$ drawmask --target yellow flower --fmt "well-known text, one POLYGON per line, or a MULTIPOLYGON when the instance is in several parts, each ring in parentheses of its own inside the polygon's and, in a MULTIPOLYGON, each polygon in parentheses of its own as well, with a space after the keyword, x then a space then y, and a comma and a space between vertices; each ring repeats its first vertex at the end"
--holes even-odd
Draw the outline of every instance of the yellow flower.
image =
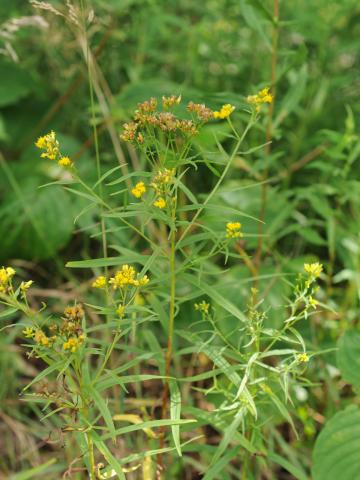
POLYGON ((113 285, 114 290, 125 287, 129 285, 137 287, 145 286, 149 281, 148 277, 146 275, 139 279, 136 278, 137 273, 133 267, 128 265, 123 265, 121 269, 116 272, 114 277, 110 278, 109 283, 113 285))
POLYGON ((208 314, 210 305, 208 302, 207 304, 204 300, 200 303, 196 303, 194 304, 195 310, 203 312, 204 314, 208 314))
POLYGON ((153 203, 154 206, 159 208, 162 209, 166 207, 166 200, 165 202, 164 198, 160 197, 153 203))
POLYGON ((305 263, 304 266, 304 268, 305 272, 315 278, 319 277, 323 269, 323 265, 318 262, 314 262, 316 263, 309 264, 305 263))
POLYGON ((46 148, 46 136, 40 136, 35 143, 35 146, 38 148, 42 149, 46 148))
POLYGON ((298 353, 297 358, 298 362, 303 363, 305 363, 309 362, 309 357, 306 352, 299 354, 298 353))
POLYGON ((214 118, 217 119, 224 119, 230 116, 235 109, 235 106, 234 106, 230 104, 226 104, 221 107, 220 111, 214 111, 213 114, 214 118))
POLYGON ((180 104, 181 100, 181 95, 177 96, 176 95, 172 95, 169 97, 163 96, 162 99, 162 104, 164 109, 167 109, 172 107, 172 106, 180 104))
POLYGON ((146 192, 146 188, 144 184, 144 182, 138 182, 135 186, 131 191, 132 194, 137 198, 141 198, 144 193, 146 192))
POLYGON ((117 309, 116 311, 117 315, 121 318, 123 318, 125 314, 125 306, 120 304, 117 309))
POLYGON ((0 293, 8 293, 11 289, 11 285, 10 283, 13 276, 15 275, 16 271, 11 267, 2 267, 0 270, 0 293))
POLYGON ((257 111, 261 110, 260 109, 260 105, 266 103, 272 103, 273 101, 273 96, 270 92, 268 87, 266 87, 258 92, 256 95, 251 95, 247 97, 247 102, 250 104, 255 105, 257 111))
MULTIPOLYGON (((160 185, 166 184, 171 182, 173 177, 175 174, 175 169, 168 169, 159 170, 159 171, 153 180, 154 184, 162 184, 160 185)), ((154 186, 153 183, 152 186, 154 186)))
POLYGON ((6 270, 7 275, 11 278, 12 277, 16 274, 15 268, 14 270, 12 267, 7 267, 6 270))
POLYGON ((33 338, 35 334, 35 332, 33 328, 31 327, 26 327, 22 332, 26 339, 27 338, 33 338))
POLYGON ((149 279, 147 275, 145 275, 140 279, 138 281, 138 285, 141 287, 147 285, 149 283, 149 279))
POLYGON ((39 329, 35 331, 34 335, 34 339, 36 343, 42 346, 49 346, 50 342, 50 340, 46 335, 41 329, 39 329))
POLYGON ((98 276, 94 281, 92 284, 92 287, 95 288, 101 289, 105 287, 106 285, 106 277, 104 276, 98 276))
POLYGON ((41 155, 42 158, 48 158, 51 160, 57 159, 60 154, 59 149, 59 142, 57 141, 55 132, 51 130, 51 132, 41 137, 36 141, 35 145, 40 149, 47 150, 43 153, 41 155))
POLYGON ((81 335, 78 337, 73 337, 69 338, 65 343, 64 341, 63 348, 65 350, 69 350, 73 353, 75 353, 80 345, 83 343, 85 337, 83 336, 85 335, 81 335))
POLYGON ((58 165, 64 167, 69 167, 73 165, 73 163, 69 157, 67 156, 63 156, 65 157, 61 157, 58 161, 58 165))
POLYGON ((316 309, 319 302, 311 296, 309 296, 308 302, 309 300, 309 305, 313 307, 315 309, 316 309))
POLYGON ((226 237, 229 238, 238 238, 243 236, 240 230, 241 228, 241 223, 239 222, 228 222, 226 225, 226 237))
POLYGON ((33 283, 33 280, 28 280, 30 281, 24 282, 22 281, 20 285, 20 289, 24 292, 30 288, 33 283))

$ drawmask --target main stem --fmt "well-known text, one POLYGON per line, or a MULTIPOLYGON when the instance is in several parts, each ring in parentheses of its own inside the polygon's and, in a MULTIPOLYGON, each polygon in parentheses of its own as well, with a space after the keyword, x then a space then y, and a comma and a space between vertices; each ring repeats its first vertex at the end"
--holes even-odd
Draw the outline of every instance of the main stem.
POLYGON ((89 474, 90 480, 96 480, 95 471, 95 466, 94 453, 93 442, 91 436, 87 432, 86 437, 88 448, 89 463, 90 469, 89 474))
POLYGON ((170 268, 170 296, 169 313, 168 336, 168 341, 166 357, 165 371, 165 375, 168 376, 170 375, 170 371, 172 355, 173 347, 174 320, 175 308, 175 290, 176 286, 175 263, 175 228, 172 229, 171 236, 171 246, 169 266, 170 268))
MULTIPOLYGON (((265 154, 267 158, 271 152, 271 142, 273 126, 273 121, 274 103, 276 99, 276 72, 278 52, 279 22, 279 0, 274 0, 273 7, 273 16, 275 24, 273 28, 272 37, 271 73, 271 83, 272 93, 274 100, 269 106, 268 115, 268 119, 266 129, 266 141, 265 154)), ((262 185, 261 196, 261 204, 259 218, 260 221, 258 225, 258 243, 255 255, 254 262, 256 266, 257 274, 258 275, 260 268, 262 259, 263 239, 263 224, 266 210, 268 183, 266 182, 269 172, 269 161, 266 157, 266 165, 262 180, 265 180, 262 185)))
MULTIPOLYGON (((102 182, 99 181, 101 177, 101 167, 98 134, 96 125, 95 106, 95 102, 93 82, 93 66, 90 46, 87 38, 86 29, 85 15, 84 0, 81 0, 81 7, 83 15, 83 37, 85 44, 85 58, 87 66, 91 112, 91 119, 93 131, 94 144, 96 161, 97 178, 98 182, 99 197, 103 200, 103 193, 102 182)), ((104 208, 101 204, 101 217, 100 221, 102 241, 103 257, 106 259, 108 255, 107 248, 106 227, 103 215, 104 208)), ((105 271, 107 274, 107 267, 105 267, 105 271)))
MULTIPOLYGON (((176 205, 173 205, 172 222, 170 236, 170 256, 169 260, 170 282, 169 322, 168 325, 168 338, 166 355, 165 360, 165 376, 169 378, 171 371, 171 367, 173 351, 174 322, 175 318, 175 305, 176 283, 175 258, 176 250, 176 205)), ((168 379, 165 379, 165 383, 162 398, 162 419, 166 418, 168 408, 169 390, 169 384, 168 379)), ((158 478, 161 478, 161 475, 163 468, 162 454, 159 454, 157 459, 158 467, 158 478)), ((160 448, 164 448, 165 442, 165 430, 163 427, 160 432, 160 448)))

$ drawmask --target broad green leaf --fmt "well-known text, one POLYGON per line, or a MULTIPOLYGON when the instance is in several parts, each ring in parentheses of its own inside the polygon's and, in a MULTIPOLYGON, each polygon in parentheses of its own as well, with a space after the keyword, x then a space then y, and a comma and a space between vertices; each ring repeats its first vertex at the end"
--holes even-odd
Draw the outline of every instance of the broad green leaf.
POLYGON ((0 65, 0 76, 1 80, 0 85, 0 107, 2 107, 13 104, 17 102, 29 94, 34 88, 34 82, 28 70, 21 67, 13 62, 1 60, 0 65))
POLYGON ((341 337, 338 343, 339 349, 337 353, 337 363, 342 375, 345 380, 355 386, 360 386, 360 332, 352 330, 349 330, 341 337))
POLYGON ((335 414, 331 419, 327 421, 316 441, 313 453, 313 480, 353 480, 357 479, 360 471, 360 410, 357 406, 352 406, 335 414))

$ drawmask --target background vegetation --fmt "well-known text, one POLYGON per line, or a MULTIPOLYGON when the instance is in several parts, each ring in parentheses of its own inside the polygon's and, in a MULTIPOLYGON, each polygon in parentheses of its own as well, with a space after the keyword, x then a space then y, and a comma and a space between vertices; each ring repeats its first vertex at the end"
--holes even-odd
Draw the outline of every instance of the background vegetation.
MULTIPOLYGON (((272 457, 264 467, 243 477, 235 455, 210 478, 289 479, 296 478, 335 479, 334 466, 323 455, 324 450, 332 457, 339 447, 330 431, 340 429, 346 440, 340 456, 349 460, 341 468, 341 478, 357 478, 359 433, 352 425, 359 421, 359 388, 360 204, 359 67, 360 9, 358 0, 305 0, 279 1, 279 21, 275 21, 277 2, 250 0, 209 0, 205 2, 166 0, 92 0, 88 31, 89 42, 96 59, 95 123, 99 136, 102 172, 126 162, 135 169, 143 165, 142 157, 118 138, 124 122, 129 120, 138 102, 164 95, 181 94, 184 99, 206 104, 215 110, 224 103, 234 104, 240 112, 247 96, 270 84, 275 95, 274 105, 249 134, 248 145, 271 144, 245 155, 238 154, 217 199, 224 209, 237 209, 249 216, 241 217, 242 229, 246 234, 239 245, 258 261, 256 273, 238 258, 229 258, 230 271, 211 277, 214 290, 245 311, 254 278, 267 315, 267 328, 279 328, 285 317, 280 307, 291 293, 289 281, 303 268, 304 262, 317 261, 325 265, 318 299, 330 309, 321 309, 299 328, 311 349, 326 352, 311 359, 306 372, 307 381, 293 392, 294 402, 287 405, 299 434, 298 438, 277 411, 268 411, 273 420, 267 432, 272 457), (323 443, 317 443, 315 465, 312 455, 320 431, 323 443), (262 229, 252 218, 264 219, 262 229)), ((98 216, 91 209, 73 222, 88 203, 58 185, 39 189, 42 184, 67 179, 66 173, 49 162, 40 161, 33 139, 55 129, 64 149, 76 162, 84 180, 95 184, 96 174, 87 73, 81 44, 70 21, 21 0, 0 3, 0 265, 10 265, 35 282, 29 298, 35 308, 44 300, 56 314, 76 298, 81 302, 97 268, 90 270, 65 268, 66 262, 102 257, 98 216)), ((0 342, 0 430, 0 468, 2 478, 61 478, 72 460, 71 449, 54 416, 39 423, 40 409, 36 402, 24 402, 18 393, 43 367, 39 361, 25 357, 21 326, 6 327, 17 323, 18 317, 3 315, 0 342), (47 460, 57 457, 56 465, 47 466, 47 460)), ((174 456, 168 478, 201 479, 219 441, 219 427, 206 418, 201 428, 208 441, 189 449, 181 459, 174 456)), ((142 411, 152 408, 162 383, 148 383, 142 389, 130 385, 128 396, 121 392, 121 408, 133 408, 143 398, 142 411)), ((136 238, 108 219, 108 240, 110 256, 119 255, 119 248, 126 247, 143 254, 136 238)), ((200 198, 216 184, 212 165, 201 164, 197 173, 190 177, 188 187, 200 198)), ((137 331, 142 350, 153 349, 152 334, 163 347, 167 340, 161 325, 137 331)), ((176 320, 179 331, 188 329, 199 318, 190 301, 185 303, 176 320)), ((198 152, 215 151, 214 126, 208 124, 196 141, 198 152)), ((225 218, 221 212, 205 216, 208 227, 220 230, 225 218)), ((228 124, 217 126, 219 142, 228 149, 228 124)), ((198 401, 196 390, 182 392, 195 405, 207 411, 206 400, 198 401)), ((175 364, 179 378, 191 374, 189 360, 175 364)), ((52 2, 53 6, 71 16, 70 2, 52 2)), ((194 373, 209 370, 209 360, 203 356, 194 373)), ((142 448, 140 436, 126 446, 128 451, 142 448)), ((186 339, 177 336, 176 349, 186 348, 186 339)), ((219 327, 228 332, 232 327, 225 316, 219 327)), ((128 478, 152 478, 130 472, 128 478)), ((74 470, 70 478, 86 478, 74 470)), ((157 368, 151 362, 142 374, 157 368)), ((192 416, 191 408, 183 414, 192 416)))

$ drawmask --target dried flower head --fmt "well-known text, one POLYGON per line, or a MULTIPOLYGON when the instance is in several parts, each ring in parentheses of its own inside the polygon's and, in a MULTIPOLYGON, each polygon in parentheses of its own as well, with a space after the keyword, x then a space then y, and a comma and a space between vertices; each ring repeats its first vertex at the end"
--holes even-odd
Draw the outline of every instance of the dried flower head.
POLYGON ((81 304, 77 304, 77 305, 65 307, 64 314, 66 318, 75 321, 79 321, 84 317, 85 313, 83 308, 81 304))
POLYGON ((177 120, 177 129, 183 133, 187 135, 194 136, 198 134, 199 133, 197 128, 195 124, 192 120, 177 120))
POLYGON ((207 122, 214 118, 214 112, 203 104, 199 104, 193 103, 192 101, 188 103, 187 108, 188 111, 196 114, 197 118, 203 122, 207 122))
POLYGON ((136 132, 138 127, 137 123, 133 122, 129 122, 131 123, 125 123, 123 126, 124 131, 123 132, 120 136, 120 138, 124 141, 128 142, 132 142, 135 138, 136 132))

